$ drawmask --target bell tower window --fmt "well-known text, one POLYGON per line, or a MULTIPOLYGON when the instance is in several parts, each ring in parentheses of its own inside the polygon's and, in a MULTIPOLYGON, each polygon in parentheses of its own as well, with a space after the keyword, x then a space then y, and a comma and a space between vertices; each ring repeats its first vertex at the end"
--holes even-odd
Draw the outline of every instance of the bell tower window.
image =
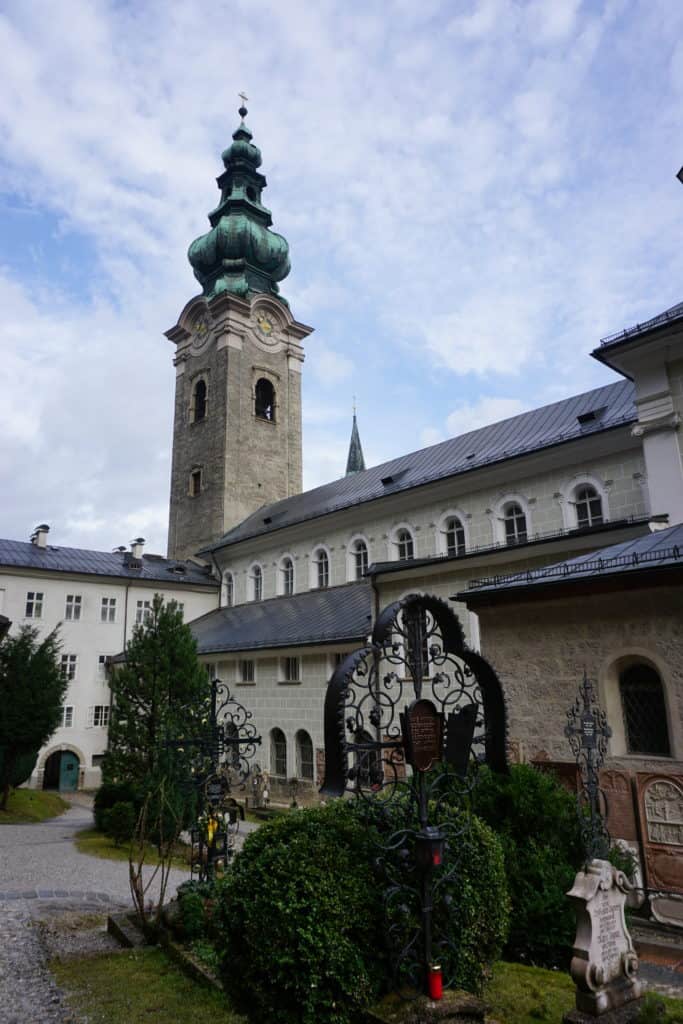
POLYGON ((198 422, 206 419, 207 409, 207 386, 206 382, 203 378, 199 378, 194 385, 192 396, 192 405, 191 409, 192 415, 192 422, 198 422))
POLYGON ((189 491, 191 496, 195 497, 199 496, 202 490, 202 471, 201 468, 193 470, 190 476, 190 486, 189 491))
POLYGON ((255 393, 255 415, 258 418, 270 421, 275 421, 275 391, 271 382, 265 378, 261 378, 256 382, 255 393))

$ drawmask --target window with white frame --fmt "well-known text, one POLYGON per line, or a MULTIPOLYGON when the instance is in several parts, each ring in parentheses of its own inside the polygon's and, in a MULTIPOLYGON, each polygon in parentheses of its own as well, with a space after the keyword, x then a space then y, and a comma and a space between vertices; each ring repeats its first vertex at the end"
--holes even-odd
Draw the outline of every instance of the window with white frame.
POLYGON ((112 597, 102 597, 101 602, 101 622, 112 623, 116 621, 116 598, 112 597))
POLYGON ((369 563, 369 557, 368 546, 366 542, 363 538, 358 538, 351 544, 352 575, 353 579, 358 580, 362 579, 365 575, 367 571, 369 563))
POLYGON ((401 527, 396 531, 394 543, 395 551, 395 555, 398 560, 412 560, 414 557, 414 543, 411 531, 405 527, 401 527))
POLYGON ((148 600, 137 600, 136 605, 136 614, 135 621, 136 625, 141 625, 146 624, 152 619, 152 602, 148 600))
POLYGON ((466 550, 466 542, 464 525, 458 516, 453 515, 446 518, 443 525, 443 529, 445 545, 445 553, 450 556, 456 556, 463 555, 466 550))
POLYGON ((61 672, 66 679, 72 680, 76 677, 77 663, 77 654, 61 654, 61 672))
POLYGON ((288 556, 283 559, 280 567, 281 577, 281 592, 283 595, 290 596, 294 593, 294 567, 293 560, 288 556))
POLYGON ((527 542, 528 534, 527 521, 526 516, 520 504, 516 502, 510 502, 504 507, 503 514, 503 520, 506 544, 511 545, 527 542))
POLYGON ((301 661, 299 657, 295 656, 288 656, 281 659, 281 682, 288 683, 300 682, 301 678, 301 661))
POLYGON ((330 573, 328 552, 323 548, 319 548, 314 552, 313 559, 313 586, 319 589, 327 588, 329 585, 330 573))
POLYGON ((231 572, 226 572, 223 577, 224 595, 224 605, 231 608, 234 604, 234 578, 231 572))
POLYGON ((296 744, 297 776, 301 779, 309 781, 314 781, 314 767, 313 744, 310 735, 304 730, 299 730, 296 735, 296 744))
POLYGON ((88 708, 88 727, 99 727, 104 728, 108 726, 110 718, 110 709, 109 705, 95 705, 88 708))
POLYGON ((249 577, 250 597, 252 601, 261 601, 263 598, 263 572, 262 568, 259 564, 255 564, 251 567, 249 577))
POLYGON ((98 657, 98 675, 101 679, 106 677, 106 672, 108 655, 104 654, 100 654, 98 657))
POLYGON ((239 661, 238 670, 239 683, 255 683, 255 661, 252 659, 243 659, 239 661))
POLYGON ((75 621, 80 620, 81 616, 82 599, 80 595, 67 594, 66 598, 65 613, 65 619, 68 621, 75 621))
POLYGON ((41 592, 28 591, 26 598, 25 617, 28 618, 38 619, 42 618, 44 594, 41 592))
POLYGON ((74 712, 74 706, 70 705, 63 705, 61 709, 61 719, 59 728, 70 728, 73 726, 74 712))
POLYGON ((583 528, 601 524, 604 522, 602 500, 595 487, 589 484, 584 484, 575 489, 575 507, 578 527, 583 528))

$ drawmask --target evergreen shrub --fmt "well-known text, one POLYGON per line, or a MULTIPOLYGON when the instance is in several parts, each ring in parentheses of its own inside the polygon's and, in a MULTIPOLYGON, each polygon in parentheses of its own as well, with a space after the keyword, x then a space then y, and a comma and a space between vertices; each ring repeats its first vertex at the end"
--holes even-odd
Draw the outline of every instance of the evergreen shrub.
MULTIPOLYGON (((226 877, 217 885, 216 938, 223 982, 236 1007, 248 1013, 254 1024, 345 1024, 392 986, 392 972, 386 943, 387 925, 382 901, 386 880, 379 872, 377 834, 361 804, 339 800, 323 808, 301 810, 264 826, 249 835, 226 877)), ((472 818, 466 857, 452 886, 450 907, 442 902, 437 913, 446 914, 453 948, 458 959, 458 985, 479 989, 486 963, 499 955, 507 929, 507 898, 502 852, 490 828, 472 818)))
POLYGON ((107 814, 118 802, 131 803, 135 809, 136 819, 139 812, 142 801, 136 786, 127 782, 104 782, 97 791, 94 798, 94 814, 95 826, 99 831, 107 832, 106 824, 107 814))
POLYGON ((583 850, 576 811, 576 799, 554 777, 529 765, 513 765, 508 776, 496 774, 483 766, 472 794, 473 811, 494 829, 502 844, 511 903, 511 927, 504 955, 510 959, 547 967, 567 968, 575 935, 575 915, 566 894, 583 862, 583 850))
POLYGON ((112 808, 102 813, 101 817, 103 820, 105 833, 111 837, 117 846, 130 841, 133 837, 137 823, 138 813, 133 803, 128 801, 117 801, 112 808))

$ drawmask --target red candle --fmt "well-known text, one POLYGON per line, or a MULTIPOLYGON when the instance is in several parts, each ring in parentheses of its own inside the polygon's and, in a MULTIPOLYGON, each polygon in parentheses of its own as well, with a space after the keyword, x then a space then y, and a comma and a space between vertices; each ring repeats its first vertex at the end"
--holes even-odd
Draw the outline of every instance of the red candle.
POLYGON ((440 965, 431 964, 429 968, 428 977, 428 994, 432 1000, 441 1000, 443 996, 443 985, 442 970, 440 965))

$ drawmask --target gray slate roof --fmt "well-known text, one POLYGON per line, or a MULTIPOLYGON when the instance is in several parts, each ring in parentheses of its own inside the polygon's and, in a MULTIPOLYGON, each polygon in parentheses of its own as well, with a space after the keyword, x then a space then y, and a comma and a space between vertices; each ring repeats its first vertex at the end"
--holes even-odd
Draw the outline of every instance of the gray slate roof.
POLYGON ((515 416, 412 453, 261 508, 224 535, 220 540, 206 548, 206 552, 253 537, 267 534, 281 528, 451 476, 459 475, 475 469, 635 421, 634 388, 631 381, 621 380, 594 390, 515 416))
POLYGON ((288 597, 281 597, 215 610, 190 623, 190 627, 197 642, 199 654, 246 651, 260 649, 354 641, 362 644, 371 630, 371 588, 367 582, 358 582, 328 589, 310 591, 288 597))
POLYGON ((459 599, 466 601, 481 594, 505 591, 514 591, 569 582, 608 577, 631 575, 638 572, 678 568, 683 571, 683 523, 669 528, 649 533, 631 540, 610 546, 552 565, 508 575, 470 581, 468 590, 457 595, 459 599))
POLYGON ((39 572, 48 571, 162 582, 168 585, 190 584, 217 587, 217 582, 211 578, 208 570, 189 562, 168 559, 155 554, 143 554, 142 559, 136 563, 129 551, 107 552, 49 545, 43 548, 29 542, 0 539, 0 568, 21 568, 39 572))

